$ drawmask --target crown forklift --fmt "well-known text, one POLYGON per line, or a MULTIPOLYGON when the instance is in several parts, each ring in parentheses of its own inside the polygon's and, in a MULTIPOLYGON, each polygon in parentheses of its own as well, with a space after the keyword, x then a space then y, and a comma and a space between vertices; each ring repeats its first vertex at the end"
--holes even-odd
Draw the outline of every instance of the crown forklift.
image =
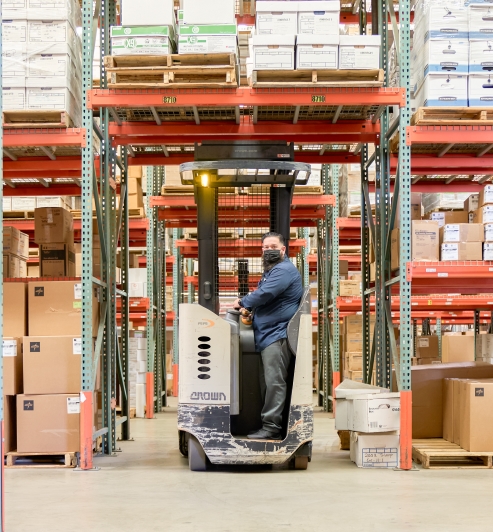
MULTIPOLYGON (((223 187, 248 187, 254 184, 270 185, 269 202, 270 219, 263 223, 284 236, 288 255, 291 203, 295 184, 306 184, 310 173, 310 165, 294 162, 294 145, 286 143, 265 143, 257 141, 242 141, 230 143, 207 142, 195 145, 195 161, 180 166, 182 184, 193 184, 197 211, 199 277, 198 282, 198 304, 181 304, 179 310, 179 392, 178 415, 179 447, 182 454, 188 458, 191 471, 204 471, 209 464, 282 464, 287 462, 296 469, 306 469, 311 457, 313 433, 312 361, 312 324, 309 289, 304 291, 298 310, 288 325, 288 344, 293 354, 288 380, 288 390, 283 417, 282 440, 250 440, 245 435, 261 427, 260 353, 256 352, 251 322, 235 310, 228 310, 224 318, 219 316, 218 222, 218 191, 223 187)), ((239 297, 248 293, 248 260, 238 260, 239 297)))

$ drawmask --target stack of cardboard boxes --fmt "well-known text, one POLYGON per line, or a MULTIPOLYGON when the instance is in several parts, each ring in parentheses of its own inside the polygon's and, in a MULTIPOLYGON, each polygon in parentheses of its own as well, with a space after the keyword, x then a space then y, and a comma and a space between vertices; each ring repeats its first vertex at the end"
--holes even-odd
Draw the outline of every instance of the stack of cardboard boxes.
POLYGON ((358 467, 369 468, 391 468, 398 467, 399 463, 400 398, 400 393, 389 393, 388 389, 345 380, 335 390, 336 403, 335 418, 335 428, 339 431, 350 431, 350 458, 358 467))
POLYGON ((3 227, 3 278, 21 278, 27 276, 27 260, 29 256, 29 238, 27 234, 21 232, 17 229, 13 227, 3 227))
MULTIPOLYGON (((440 228, 441 256, 441 261, 451 261, 482 260, 483 252, 484 229, 481 223, 447 223, 440 228)), ((464 211, 462 214, 468 215, 464 211)))
POLYGON ((416 337, 415 342, 416 359, 413 361, 413 365, 422 365, 444 363, 473 362, 475 359, 475 339, 472 331, 467 333, 455 332, 445 332, 441 338, 442 348, 441 358, 439 352, 439 337, 435 335, 424 335, 416 337))
MULTIPOLYGON (((135 210, 144 208, 144 202, 142 182, 142 177, 143 167, 139 166, 129 167, 128 174, 128 206, 129 210, 135 210)), ((143 212, 140 213, 143 215, 143 212)))
MULTIPOLYGON (((342 363, 342 370, 343 378, 352 380, 358 382, 362 382, 363 378, 363 324, 361 315, 354 315, 352 316, 346 316, 344 320, 340 342, 340 350, 343 356, 342 363)), ((373 314, 370 318, 370 345, 373 338, 373 334, 375 322, 375 317, 373 314)))
POLYGON ((486 185, 479 194, 471 194, 465 203, 465 208, 469 212, 470 221, 481 225, 484 231, 483 236, 483 260, 493 260, 493 185, 486 185))
MULTIPOLYGON (((20 452, 37 453, 75 452, 79 450, 79 424, 81 376, 81 336, 82 288, 80 282, 34 281, 30 283, 5 283, 5 295, 4 302, 6 319, 4 323, 4 358, 5 367, 4 380, 5 394, 9 396, 6 402, 6 423, 9 429, 6 451, 16 450, 20 452), (16 435, 16 443, 12 430, 16 435)), ((95 293, 93 299, 93 330, 97 331, 99 319, 99 307, 95 293)), ((95 401, 94 427, 98 426, 97 405, 95 401)), ((100 387, 96 381, 96 391, 100 387)))
POLYGON ((136 408, 136 417, 143 418, 145 414, 146 398, 146 382, 147 360, 147 344, 146 331, 136 330, 131 330, 129 336, 129 392, 130 408, 136 408))

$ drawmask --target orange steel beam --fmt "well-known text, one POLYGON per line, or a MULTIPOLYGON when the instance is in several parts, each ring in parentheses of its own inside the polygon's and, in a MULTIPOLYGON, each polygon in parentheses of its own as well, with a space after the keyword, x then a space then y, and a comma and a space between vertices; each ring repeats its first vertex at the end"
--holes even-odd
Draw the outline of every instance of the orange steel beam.
MULTIPOLYGON (((219 220, 218 225, 221 228, 247 228, 268 227, 268 223, 259 223, 259 221, 238 219, 239 220, 219 220)), ((170 229, 177 228, 181 228, 185 229, 196 228, 197 226, 196 216, 188 219, 174 219, 172 220, 166 219, 166 227, 170 229)), ((317 227, 317 218, 312 218, 308 219, 302 218, 291 219, 291 227, 317 227)), ((322 211, 318 218, 323 218, 325 214, 322 211)), ((164 220, 160 216, 159 220, 164 220)))
MULTIPOLYGON (((218 252, 219 256, 229 257, 234 256, 250 256, 252 257, 261 255, 261 239, 218 239, 218 252)), ((183 256, 187 258, 198 256, 198 249, 199 245, 197 240, 177 240, 176 245, 180 250, 183 256)), ((306 243, 303 239, 289 240, 290 253, 299 253, 305 247, 306 243)))
MULTIPOLYGON (((177 207, 194 208, 196 205, 193 194, 186 195, 176 194, 177 195, 157 196, 150 196, 150 207, 177 207)), ((306 207, 310 206, 314 207, 335 205, 335 197, 332 195, 321 195, 315 194, 311 195, 295 194, 292 200, 292 212, 298 210, 299 207, 306 207)), ((251 211, 253 207, 248 204, 248 199, 253 197, 246 195, 234 195, 232 194, 227 197, 223 196, 219 197, 218 204, 221 210, 222 208, 241 209, 251 211)), ((269 196, 265 195, 261 197, 254 197, 255 207, 270 205, 269 196)))
POLYGON ((170 109, 184 107, 230 107, 279 106, 301 106, 318 107, 342 105, 362 107, 372 105, 386 106, 391 105, 405 106, 405 89, 397 88, 351 88, 347 87, 335 88, 314 87, 306 88, 255 89, 244 87, 233 89, 137 89, 133 90, 113 89, 95 89, 87 93, 87 107, 94 110, 107 107, 124 108, 165 107, 170 109))
POLYGON ((46 129, 40 128, 37 129, 4 130, 3 145, 6 148, 33 146, 75 146, 86 147, 86 130, 82 128, 52 129, 46 129))
POLYGON ((477 126, 408 126, 406 129, 406 143, 409 147, 414 144, 493 144, 493 126, 479 125, 477 126))
MULTIPOLYGON (((411 161, 411 171, 412 175, 450 175, 451 172, 460 175, 467 175, 485 172, 490 172, 493 167, 493 156, 488 154, 478 158, 475 153, 469 154, 457 154, 453 153, 440 157, 436 155, 430 155, 412 154, 411 161)), ((391 174, 395 174, 397 167, 398 159, 397 155, 390 156, 390 168, 391 174)), ((462 143, 466 141, 462 140, 462 143)))

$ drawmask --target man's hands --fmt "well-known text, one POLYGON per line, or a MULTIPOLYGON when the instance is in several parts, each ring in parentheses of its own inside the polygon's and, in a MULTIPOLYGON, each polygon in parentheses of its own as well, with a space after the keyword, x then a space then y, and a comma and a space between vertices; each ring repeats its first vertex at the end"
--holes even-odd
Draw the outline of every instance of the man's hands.
POLYGON ((233 307, 235 310, 239 310, 241 307, 239 303, 240 302, 240 298, 238 298, 234 301, 233 306, 233 307))

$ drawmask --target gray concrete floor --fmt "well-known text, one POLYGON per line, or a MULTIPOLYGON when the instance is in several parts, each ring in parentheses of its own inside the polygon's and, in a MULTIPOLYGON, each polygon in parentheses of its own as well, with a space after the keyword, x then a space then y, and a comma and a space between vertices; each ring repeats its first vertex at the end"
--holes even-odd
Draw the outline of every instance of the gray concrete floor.
POLYGON ((493 470, 420 470, 413 472, 398 472, 390 470, 361 470, 349 461, 349 452, 339 451, 333 419, 321 411, 315 415, 314 457, 307 471, 226 468, 204 473, 192 473, 178 451, 175 410, 171 408, 153 420, 132 420, 132 435, 136 441, 120 443, 123 452, 114 457, 97 458, 95 463, 102 469, 97 472, 79 472, 49 469, 6 471, 6 532, 117 532, 192 531, 196 532, 257 531, 316 531, 335 530, 339 532, 408 531, 486 532, 493 530, 490 507, 493 490, 493 470))

